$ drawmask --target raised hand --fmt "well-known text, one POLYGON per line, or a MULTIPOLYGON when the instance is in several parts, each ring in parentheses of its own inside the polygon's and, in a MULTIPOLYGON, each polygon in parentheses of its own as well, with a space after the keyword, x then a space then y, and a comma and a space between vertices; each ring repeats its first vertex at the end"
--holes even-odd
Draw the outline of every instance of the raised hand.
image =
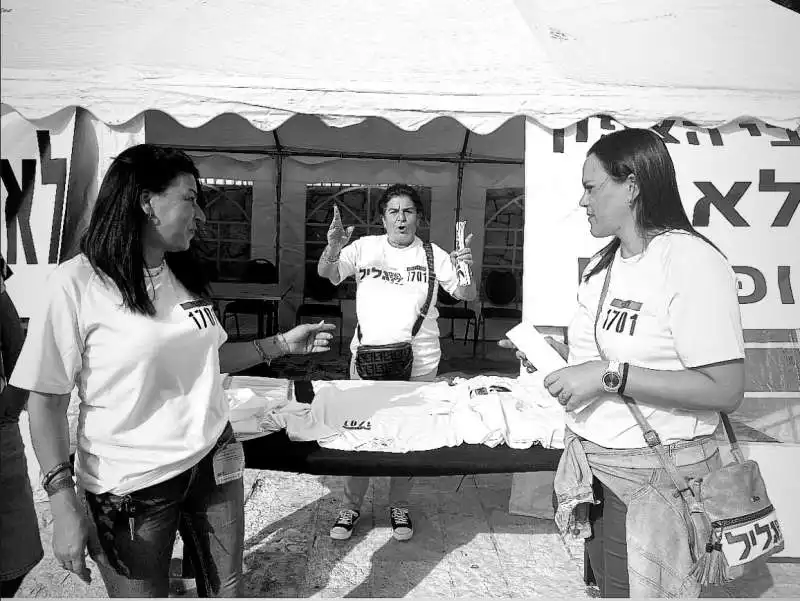
POLYGON ((354 230, 354 226, 350 226, 345 229, 343 225, 340 213, 337 205, 334 202, 334 215, 327 234, 328 245, 334 249, 341 250, 349 242, 354 230))
POLYGON ((450 257, 454 265, 457 261, 461 261, 469 265, 473 264, 472 252, 469 246, 473 237, 473 233, 470 233, 465 240, 463 248, 454 250, 450 253, 450 257))

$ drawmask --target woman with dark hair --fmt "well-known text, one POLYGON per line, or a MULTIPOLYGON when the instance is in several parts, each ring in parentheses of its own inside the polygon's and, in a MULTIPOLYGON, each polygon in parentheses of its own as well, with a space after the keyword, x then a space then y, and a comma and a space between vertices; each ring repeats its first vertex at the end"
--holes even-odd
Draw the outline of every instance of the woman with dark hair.
POLYGON ((29 477, 24 445, 19 424, 20 413, 24 410, 28 395, 26 391, 7 385, 9 377, 13 371, 24 340, 23 330, 18 313, 5 288, 5 282, 12 273, 0 255, 0 492, 0 576, 0 598, 14 597, 25 577, 43 557, 36 512, 29 477))
POLYGON ((719 412, 733 412, 742 401, 744 388, 743 339, 735 275, 721 252, 692 228, 681 203, 673 164, 663 140, 651 130, 627 129, 603 137, 590 148, 583 167, 584 193, 579 205, 585 209, 593 237, 614 237, 588 264, 579 287, 577 309, 568 329, 569 348, 551 341, 568 359, 568 366, 545 376, 544 384, 566 409, 565 449, 555 480, 559 499, 557 522, 587 533, 574 519, 573 508, 590 501, 591 534, 586 544, 592 568, 603 596, 697 596, 700 587, 693 577, 687 514, 672 482, 623 399, 623 395, 634 399, 685 478, 700 477, 721 464, 715 436, 720 421, 719 412), (579 466, 588 464, 589 471, 582 473, 579 466))
MULTIPOLYGON (((470 235, 466 238, 464 247, 449 254, 435 244, 423 243, 416 235, 419 220, 424 216, 422 203, 417 191, 410 185, 398 184, 387 187, 379 200, 378 209, 386 233, 382 235, 364 236, 348 245, 354 226, 344 229, 337 205, 328 234, 328 243, 319 260, 318 273, 336 285, 352 275, 357 280, 356 307, 358 326, 351 345, 353 357, 350 369, 350 379, 369 379, 357 371, 356 356, 360 345, 380 345, 411 341, 413 363, 410 376, 411 381, 432 381, 436 375, 441 354, 435 302, 436 290, 439 285, 456 298, 471 301, 477 296, 474 279, 467 285, 459 285, 455 267, 458 260, 471 265, 470 235), (433 295, 426 313, 426 302, 430 295, 429 278, 433 278, 433 295)), ((347 476, 344 485, 344 500, 337 519, 330 532, 332 538, 342 540, 349 539, 360 516, 360 508, 369 485, 370 478, 347 476)), ((413 536, 413 528, 408 508, 408 499, 413 479, 406 477, 393 477, 390 481, 390 521, 395 539, 405 541, 413 536)))
POLYGON ((197 229, 204 221, 197 170, 191 159, 181 151, 145 144, 126 149, 114 160, 104 178, 79 255, 59 266, 50 278, 41 313, 34 315, 11 383, 30 391, 29 410, 32 437, 52 509, 54 554, 63 567, 88 581, 89 573, 84 560, 87 539, 110 596, 168 596, 171 551, 179 526, 195 570, 200 596, 241 596, 244 519, 242 472, 244 468, 243 448, 234 438, 220 372, 235 372, 286 354, 327 351, 333 325, 301 325, 283 334, 250 342, 226 343, 226 333, 215 317, 203 274, 189 249, 197 229), (77 496, 70 462, 66 412, 72 388, 81 397, 75 469, 92 524, 88 524, 77 496))

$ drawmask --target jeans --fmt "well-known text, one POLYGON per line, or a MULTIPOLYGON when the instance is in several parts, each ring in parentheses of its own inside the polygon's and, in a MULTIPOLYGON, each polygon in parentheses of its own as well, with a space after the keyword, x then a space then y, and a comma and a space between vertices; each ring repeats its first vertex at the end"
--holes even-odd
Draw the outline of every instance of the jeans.
MULTIPOLYGON (((370 482, 370 477, 354 476, 346 476, 344 484, 344 495, 341 508, 359 511, 370 482)), ((409 495, 413 485, 413 477, 390 477, 389 507, 407 508, 409 495)), ((411 381, 418 381, 429 382, 434 380, 438 372, 438 367, 430 372, 411 378, 411 381)), ((361 380, 355 367, 355 354, 351 360, 350 371, 350 380, 361 380)))
POLYGON ((96 530, 89 535, 96 536, 102 552, 93 554, 110 597, 167 597, 169 593, 169 573, 173 546, 179 529, 184 542, 184 552, 191 560, 197 582, 198 596, 242 597, 242 568, 244 533, 244 494, 242 477, 218 486, 215 481, 212 462, 215 451, 230 444, 236 444, 232 428, 229 423, 214 448, 195 466, 168 480, 123 496, 110 493, 96 494, 86 492, 87 505, 96 530))
POLYGON ((589 511, 589 518, 592 525, 592 536, 586 540, 585 546, 598 587, 603 598, 625 598, 630 597, 625 523, 627 514, 627 506, 610 490, 595 478, 593 488, 598 505, 592 505, 589 511))
MULTIPOLYGON (((596 570, 592 557, 592 566, 599 584, 604 581, 610 594, 624 586, 627 570, 631 597, 698 597, 701 586, 689 575, 694 561, 689 544, 691 529, 685 502, 676 492, 676 487, 650 448, 617 450, 604 448, 584 440, 583 446, 594 477, 601 482, 606 495, 600 527, 587 547, 591 557, 598 548, 604 549, 605 565, 596 570), (621 532, 625 537, 625 557, 619 552, 621 532), (610 499, 607 490, 614 494, 610 499)), ((715 436, 707 436, 666 446, 667 452, 683 476, 688 479, 703 476, 722 465, 715 436)))

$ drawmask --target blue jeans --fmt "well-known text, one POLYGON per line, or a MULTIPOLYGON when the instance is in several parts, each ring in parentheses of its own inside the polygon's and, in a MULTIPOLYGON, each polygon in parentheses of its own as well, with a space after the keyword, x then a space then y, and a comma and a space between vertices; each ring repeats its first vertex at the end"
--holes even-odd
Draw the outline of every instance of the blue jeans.
POLYGON ((244 494, 242 477, 218 486, 215 481, 212 462, 215 450, 236 442, 230 423, 214 447, 198 464, 168 480, 123 496, 110 493, 96 494, 85 492, 89 513, 96 528, 95 536, 103 553, 99 558, 94 556, 110 597, 167 597, 169 593, 169 573, 173 546, 179 529, 184 542, 184 553, 190 557, 195 574, 199 596, 241 597, 244 532, 244 494))
MULTIPOLYGON (((601 518, 601 526, 587 545, 593 568, 602 592, 610 596, 625 595, 626 579, 630 597, 698 597, 701 586, 689 575, 694 562, 689 545, 691 530, 688 512, 672 481, 653 451, 647 447, 636 449, 606 449, 588 441, 582 441, 593 475, 602 485, 604 499, 599 514, 596 508, 589 518, 601 518), (596 556, 600 565, 595 569, 596 556)), ((705 436, 692 440, 674 443, 665 447, 680 473, 687 479, 704 476, 721 465, 716 436, 705 436)))

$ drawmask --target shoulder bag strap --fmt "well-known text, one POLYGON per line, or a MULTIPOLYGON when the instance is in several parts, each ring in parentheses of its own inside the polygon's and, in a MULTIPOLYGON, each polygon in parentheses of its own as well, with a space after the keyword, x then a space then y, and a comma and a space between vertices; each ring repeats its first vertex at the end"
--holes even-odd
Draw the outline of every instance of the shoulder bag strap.
POLYGON ((427 314, 431 305, 436 284, 436 280, 434 266, 433 250, 430 242, 424 242, 423 245, 425 252, 427 264, 427 269, 428 291, 426 300, 414 325, 412 331, 412 339, 418 333, 427 314))
MULTIPOLYGON (((681 495, 691 504, 695 502, 694 494, 687 481, 678 471, 674 463, 669 457, 656 432, 650 425, 642 413, 635 400, 628 396, 622 395, 623 400, 643 432, 644 438, 648 446, 655 451, 663 467, 670 477, 681 495)), ((605 356, 597 338, 597 327, 610 282, 611 269, 613 265, 613 261, 608 265, 597 309, 593 331, 594 337, 600 356, 605 360, 605 356)))

